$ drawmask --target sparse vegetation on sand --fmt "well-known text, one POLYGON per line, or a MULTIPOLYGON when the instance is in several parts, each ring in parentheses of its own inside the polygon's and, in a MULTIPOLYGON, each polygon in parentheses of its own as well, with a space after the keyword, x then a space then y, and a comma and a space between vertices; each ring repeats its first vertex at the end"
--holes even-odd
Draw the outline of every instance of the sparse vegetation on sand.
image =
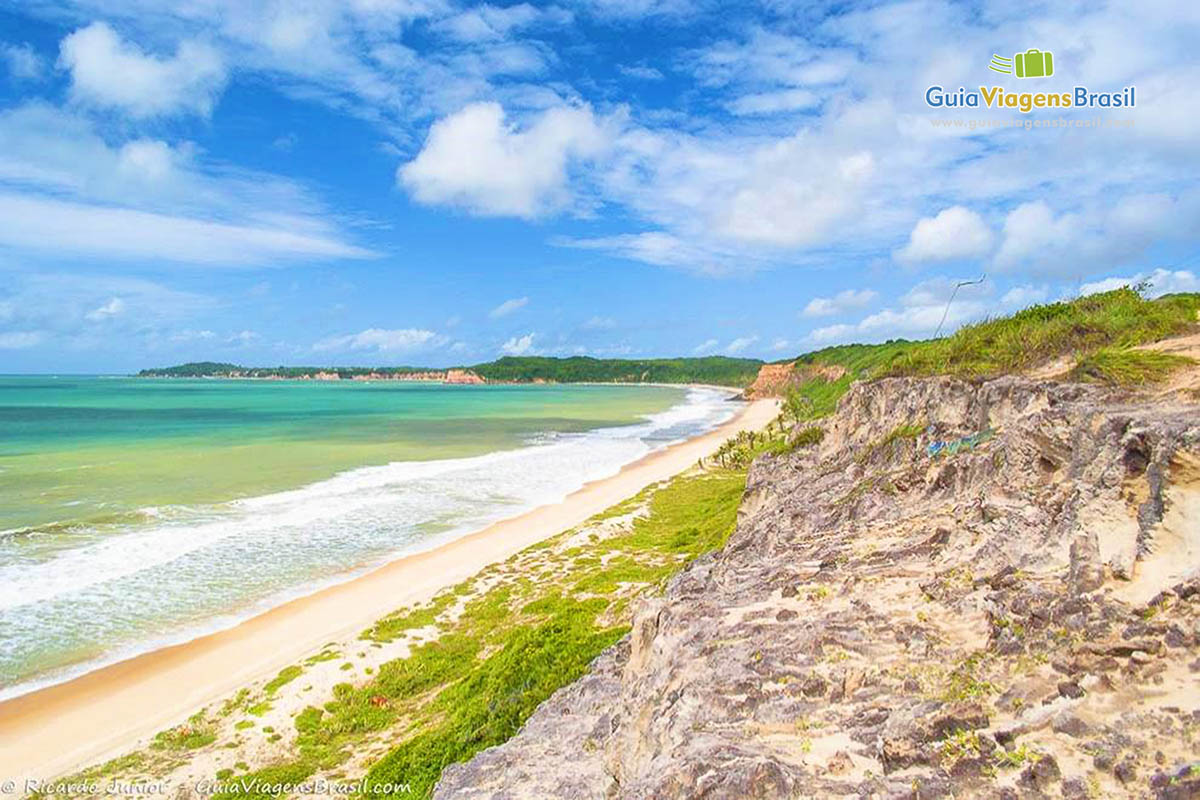
POLYGON ((400 609, 361 633, 363 650, 408 645, 405 656, 383 662, 333 686, 332 693, 293 713, 290 729, 271 730, 265 740, 276 756, 254 763, 253 737, 266 732, 254 710, 272 705, 304 683, 301 678, 338 653, 286 668, 256 690, 243 690, 211 712, 202 710, 185 724, 158 735, 150 750, 136 752, 80 774, 91 781, 182 774, 204 762, 229 794, 256 798, 277 797, 274 787, 320 778, 354 781, 364 775, 373 788, 387 783, 409 787, 403 796, 428 797, 444 767, 509 739, 542 701, 583 674, 592 660, 626 633, 634 596, 653 590, 697 556, 720 547, 731 532, 746 478, 743 470, 716 468, 695 471, 649 489, 578 527, 532 547, 415 607, 400 609))

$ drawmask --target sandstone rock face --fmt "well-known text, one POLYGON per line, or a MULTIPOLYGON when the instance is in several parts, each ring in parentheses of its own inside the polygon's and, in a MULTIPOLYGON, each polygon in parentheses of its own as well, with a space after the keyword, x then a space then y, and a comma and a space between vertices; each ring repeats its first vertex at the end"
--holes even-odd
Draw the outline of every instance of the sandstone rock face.
POLYGON ((835 365, 797 365, 794 361, 783 364, 764 364, 752 384, 745 390, 744 395, 747 399, 753 399, 782 396, 790 386, 817 378, 831 382, 838 380, 846 374, 846 369, 835 365))
POLYGON ((1200 789, 1200 690, 1200 519, 1185 514, 1200 498, 1200 407, 1139 402, 1098 388, 1007 378, 979 385, 947 379, 891 379, 852 387, 816 447, 755 462, 736 530, 722 552, 700 558, 658 595, 640 601, 629 637, 599 658, 587 676, 549 698, 513 740, 445 770, 436 798, 1099 797, 1194 797, 1200 789))
POLYGON ((444 382, 448 384, 481 384, 485 383, 484 379, 474 372, 470 370, 456 369, 451 369, 446 372, 444 382))

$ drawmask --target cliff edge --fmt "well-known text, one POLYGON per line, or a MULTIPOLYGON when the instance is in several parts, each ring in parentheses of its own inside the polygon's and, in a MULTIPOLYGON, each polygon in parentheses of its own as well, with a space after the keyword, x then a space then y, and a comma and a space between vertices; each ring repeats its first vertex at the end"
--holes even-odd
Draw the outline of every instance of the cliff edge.
POLYGON ((1102 797, 1200 797, 1200 691, 1200 416, 1196 393, 1153 399, 1098 386, 1007 377, 987 382, 897 378, 855 385, 841 400, 818 444, 756 461, 734 533, 723 550, 699 559, 659 594, 639 601, 630 635, 599 657, 585 677, 550 697, 512 740, 444 771, 435 798, 1102 797))

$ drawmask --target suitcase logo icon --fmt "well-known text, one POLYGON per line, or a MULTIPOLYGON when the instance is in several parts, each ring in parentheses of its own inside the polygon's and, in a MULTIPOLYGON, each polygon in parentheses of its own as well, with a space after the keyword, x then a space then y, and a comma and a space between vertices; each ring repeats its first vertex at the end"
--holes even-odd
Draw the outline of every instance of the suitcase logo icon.
POLYGON ((1049 51, 1044 51, 1032 48, 1023 53, 1017 53, 1011 58, 994 54, 989 65, 989 69, 1001 73, 1014 75, 1018 78, 1027 78, 1048 77, 1054 74, 1053 54, 1049 51))

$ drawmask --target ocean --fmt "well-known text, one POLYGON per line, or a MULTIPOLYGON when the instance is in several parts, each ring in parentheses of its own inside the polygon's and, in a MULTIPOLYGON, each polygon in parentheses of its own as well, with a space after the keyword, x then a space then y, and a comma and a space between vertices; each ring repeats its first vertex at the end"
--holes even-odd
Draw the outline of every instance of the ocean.
POLYGON ((655 386, 545 385, 452 386, 439 384, 0 376, 0 700, 124 658, 224 628, 286 601, 365 572, 400 555, 423 550, 569 494, 656 449, 716 427, 740 408, 721 390, 655 386))

